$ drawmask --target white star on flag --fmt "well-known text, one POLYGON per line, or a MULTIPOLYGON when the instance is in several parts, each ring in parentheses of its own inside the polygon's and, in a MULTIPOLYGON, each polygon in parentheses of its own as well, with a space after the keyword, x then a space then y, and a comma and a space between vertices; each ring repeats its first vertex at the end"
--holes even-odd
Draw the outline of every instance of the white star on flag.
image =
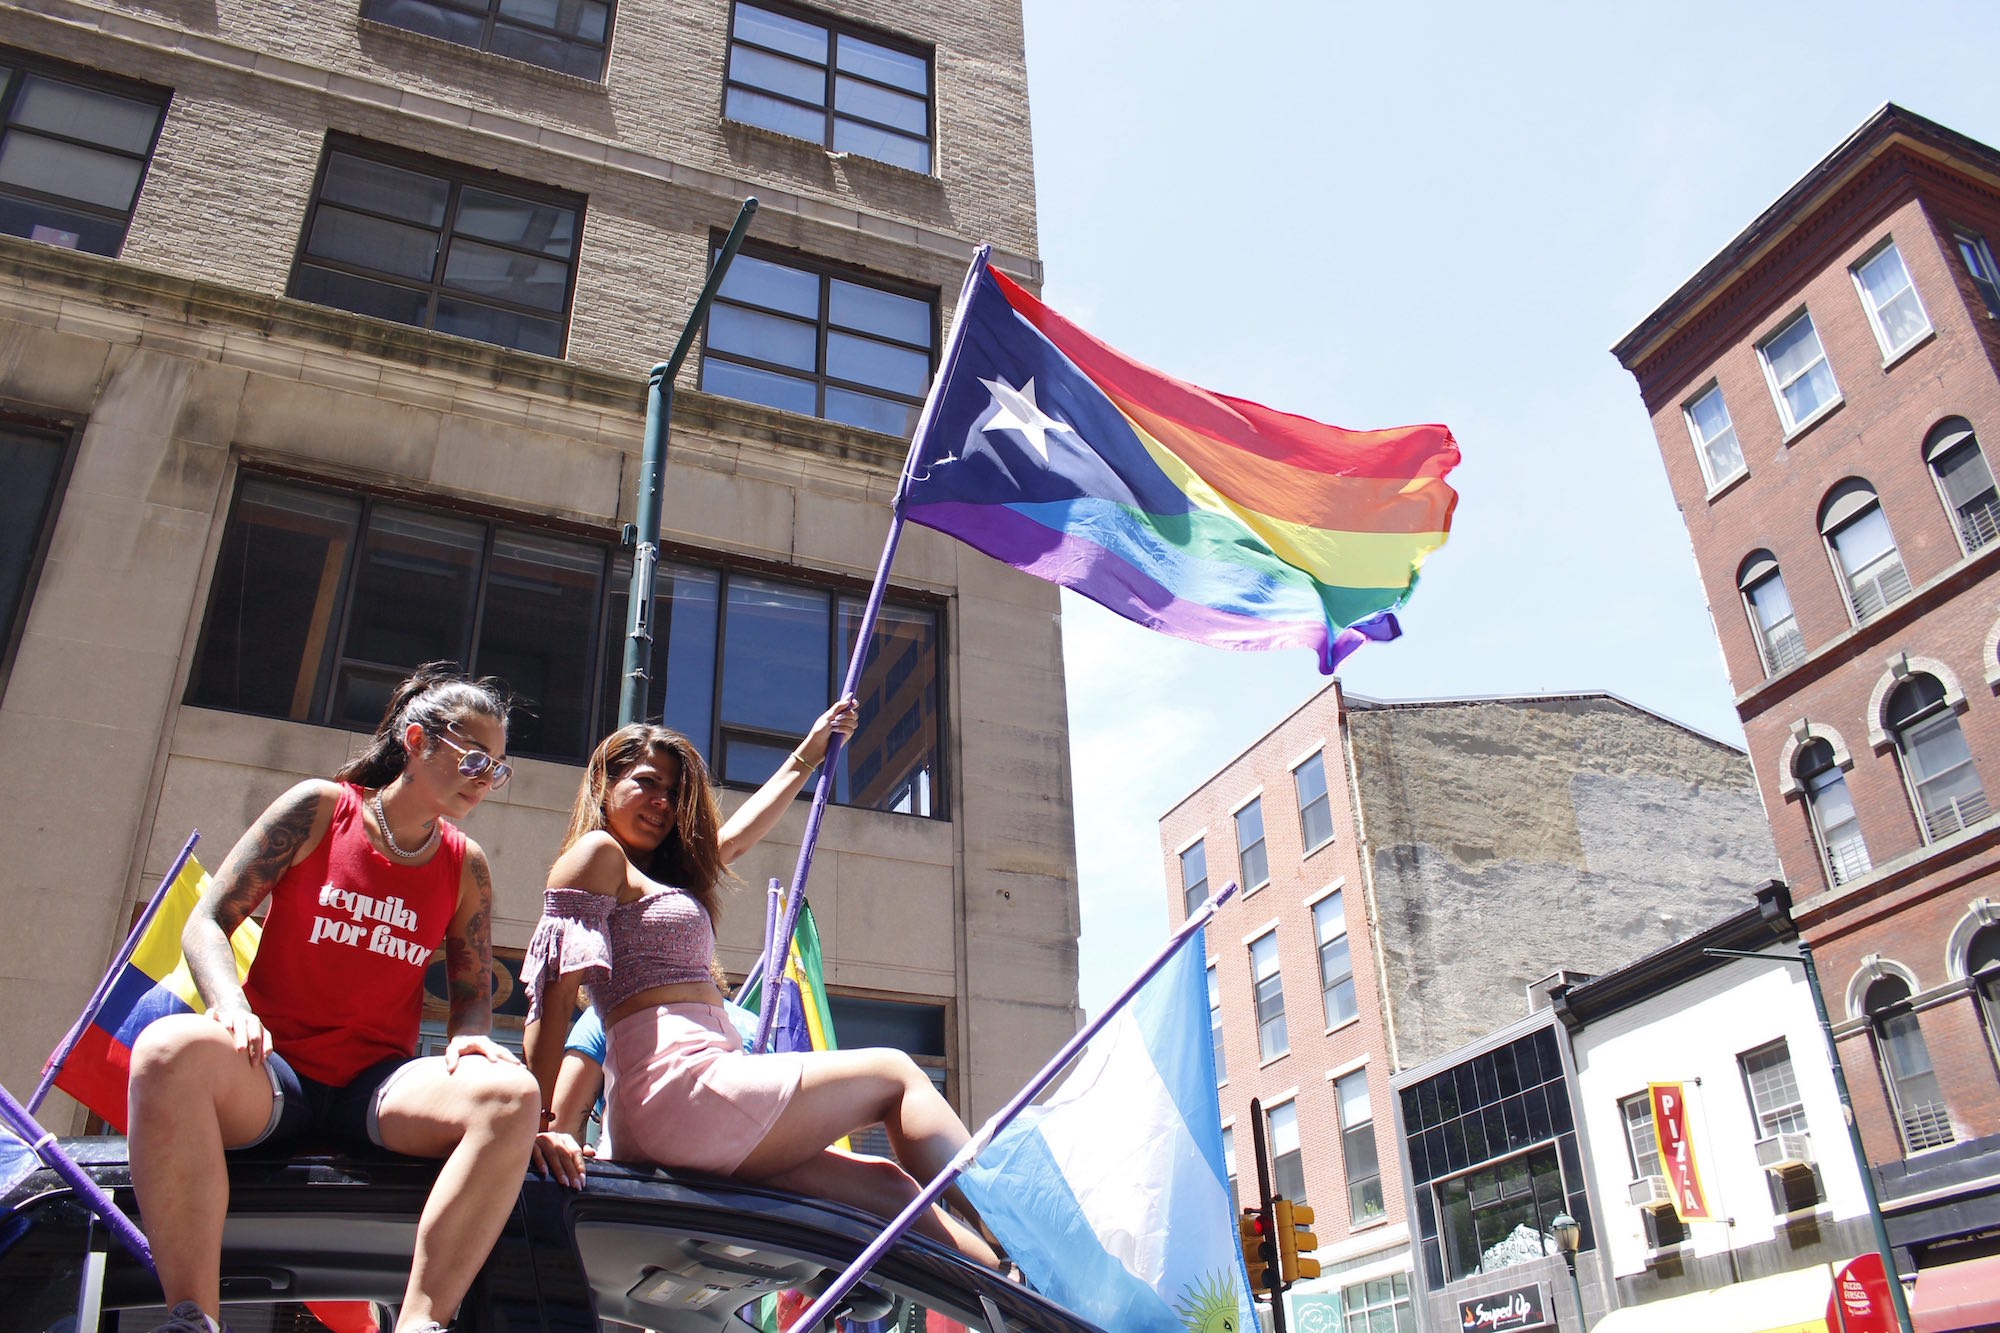
POLYGON ((1004 429, 1017 430, 1046 464, 1049 460, 1048 435, 1052 430, 1075 434, 1069 425, 1048 415, 1036 402, 1034 380, 1030 377, 1023 388, 1017 390, 1003 380, 979 380, 992 394, 994 411, 980 427, 982 434, 1004 429))

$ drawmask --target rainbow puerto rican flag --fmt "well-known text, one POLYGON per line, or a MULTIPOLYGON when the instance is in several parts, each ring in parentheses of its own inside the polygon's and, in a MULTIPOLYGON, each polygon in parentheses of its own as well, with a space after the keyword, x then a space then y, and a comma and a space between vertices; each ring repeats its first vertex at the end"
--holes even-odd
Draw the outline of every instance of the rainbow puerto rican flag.
POLYGON ((1445 479, 1461 456, 1449 429, 1438 424, 1359 432, 1330 426, 1195 387, 1137 363, 1076 327, 1010 279, 979 264, 971 280, 923 433, 914 446, 906 516, 1026 572, 1074 590, 1135 622, 1184 639, 1235 650, 1310 647, 1326 674, 1363 642, 1399 634, 1393 611, 1408 598, 1426 556, 1445 542, 1458 495, 1445 479))
MULTIPOLYGON (((111 980, 102 1004, 83 1026, 74 1045, 67 1053, 53 1083, 123 1134, 127 1126, 127 1091, 132 1047, 147 1024, 170 1014, 206 1011, 183 958, 180 940, 184 927, 209 882, 209 875, 191 855, 163 894, 158 908, 129 958, 111 980)), ((231 937, 239 978, 246 977, 261 937, 261 926, 246 919, 231 937)))

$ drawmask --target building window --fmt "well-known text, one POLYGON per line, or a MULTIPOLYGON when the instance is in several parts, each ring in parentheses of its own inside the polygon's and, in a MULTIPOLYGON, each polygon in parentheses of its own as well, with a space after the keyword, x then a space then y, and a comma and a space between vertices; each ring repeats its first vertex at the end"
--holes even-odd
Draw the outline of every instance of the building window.
POLYGON ((1742 1055, 1739 1061, 1760 1139, 1786 1133, 1807 1133, 1808 1129, 1803 1102, 1792 1070, 1787 1043, 1781 1040, 1742 1055))
POLYGON ((931 59, 922 48, 826 18, 739 3, 734 8, 723 111, 724 117, 929 175, 931 169, 931 59))
POLYGON ((1274 930, 1259 937, 1250 947, 1254 1002, 1258 1026, 1261 1061, 1269 1061, 1287 1053, 1289 1049, 1276 935, 1274 930))
POLYGON ((564 354, 584 199, 490 173, 341 140, 326 151, 288 291, 293 298, 555 358, 564 354))
POLYGON ((1267 1128, 1274 1194, 1297 1203, 1307 1202, 1296 1100, 1289 1100, 1267 1109, 1267 1128))
POLYGON ((1556 1148, 1550 1144, 1440 1183, 1437 1188, 1452 1281, 1477 1273, 1489 1273, 1558 1252, 1550 1232, 1552 1219, 1566 1208, 1563 1179, 1556 1148))
POLYGON ((1969 422, 1959 416, 1946 419, 1931 431, 1925 443, 1925 455, 1965 552, 1970 555, 2000 536, 2000 494, 1996 493, 1993 476, 1969 422))
POLYGON ((1365 1068, 1336 1079, 1335 1085, 1342 1135, 1342 1151, 1348 1191, 1351 1224, 1358 1226, 1382 1218, 1385 1209, 1366 1073, 1365 1068))
POLYGON ((1241 881, 1246 892, 1262 886, 1269 882, 1268 863, 1260 799, 1255 799, 1235 814, 1235 823, 1241 881))
POLYGON ((1864 623, 1912 593, 1912 585, 1874 490, 1866 481, 1851 479, 1834 488, 1822 509, 1821 530, 1842 578, 1852 616, 1857 624, 1864 623))
POLYGON ((1220 985, 1216 965, 1210 963, 1206 972, 1209 1019, 1217 1085, 1227 1081, 1227 1072, 1222 1017, 1220 985))
POLYGON ((1349 1285, 1342 1289, 1342 1305, 1345 1317, 1345 1333, 1417 1333, 1418 1326, 1414 1315, 1408 1274, 1398 1273, 1390 1277, 1349 1285))
POLYGON ((1907 981, 1896 974, 1885 974, 1869 984, 1864 1002, 1879 1059, 1907 1152, 1912 1153, 1952 1143, 1956 1138, 1918 1019, 1908 1004, 1912 992, 1907 981))
POLYGON ((1910 676, 1890 694, 1884 710, 1887 727, 1893 738, 1915 801, 1926 843, 1951 835, 1987 816, 1988 803, 1955 714, 1947 702, 1943 685, 1933 675, 1918 673, 1910 676))
POLYGON ((1313 915, 1323 996, 1325 1022, 1329 1030, 1356 1018, 1358 1012, 1349 941, 1344 915, 1343 894, 1336 890, 1313 905, 1313 915))
POLYGON ((1786 432, 1794 432, 1839 401, 1839 391, 1809 313, 1803 312, 1757 347, 1786 432))
POLYGON ((1969 942, 1966 960, 1966 971, 1975 990, 1989 1040, 1997 1058, 2000 1058, 2000 924, 1980 927, 1969 942))
MULTIPOLYGON (((395 683, 421 662, 444 658, 505 679, 527 705, 513 719, 510 750, 532 756, 579 762, 615 716, 631 565, 608 541, 598 542, 362 493, 296 483, 251 473, 243 480, 224 534, 187 699, 189 704, 367 731, 374 728, 395 683)), ((665 561, 656 576, 653 688, 647 714, 687 733, 723 781, 754 786, 769 776, 830 700, 863 611, 862 597, 720 569, 665 561)), ((884 608, 863 672, 861 721, 835 772, 834 799, 844 804, 926 815, 940 809, 938 683, 941 648, 934 611, 892 603, 884 608)))
POLYGON ((601 79, 613 18, 612 0, 365 0, 362 15, 367 19, 594 81, 601 79))
POLYGON ((1186 914, 1192 915, 1208 897, 1208 889, 1205 848, 1205 839, 1199 839, 1179 854, 1184 888, 1184 907, 1186 914))
POLYGON ((1684 406, 1684 415, 1700 461, 1708 488, 1712 490, 1745 471, 1745 463, 1732 421, 1719 386, 1713 385, 1684 406))
MULTIPOLYGON (((907 1053, 947 1103, 952 1100, 947 1040, 947 1015, 945 1006, 827 994, 828 1021, 842 1049, 892 1049, 907 1053)), ((886 1158, 894 1155, 886 1127, 878 1121, 851 1135, 853 1152, 886 1158)))
POLYGON ((0 52, 0 232, 110 257, 119 255, 154 150, 168 100, 168 93, 0 52))
POLYGON ((1663 1175, 1653 1121, 1650 1094, 1644 1092, 1622 1099, 1619 1103, 1634 1180, 1663 1175))
POLYGON ((1891 241, 1851 271, 1885 358, 1896 356, 1930 331, 1931 326, 1897 247, 1891 241))
POLYGON ((1322 751, 1313 755, 1293 771, 1298 801, 1303 846, 1307 855, 1333 840, 1334 832, 1322 751))
POLYGON ((1830 742, 1817 737, 1799 748, 1794 763, 1794 774, 1805 791, 1809 819, 1831 886, 1841 885, 1871 871, 1872 863, 1849 791, 1830 742))
POLYGON ((708 392, 905 438, 912 433, 932 372, 936 325, 936 294, 909 287, 893 287, 846 272, 820 268, 797 256, 744 253, 734 258, 708 316, 700 387, 708 392))
POLYGON ((1767 676, 1774 676, 1801 664, 1807 656, 1807 650, 1776 560, 1768 551, 1757 551, 1745 560, 1739 575, 1739 586, 1767 676))
POLYGON ((0 423, 0 696, 4 690, 25 624, 34 584, 53 528, 57 504, 71 457, 68 436, 0 423))
POLYGON ((1239 1190, 1237 1165, 1233 1137, 1233 1126, 1224 1126, 1221 1132, 1226 1176, 1232 1216, 1239 1213, 1241 1208, 1239 1190))
POLYGON ((1970 278, 1982 299, 1990 317, 2000 317, 2000 267, 1996 266, 1987 242, 1983 237, 1969 233, 1959 232, 1954 234, 1954 241, 1970 278))

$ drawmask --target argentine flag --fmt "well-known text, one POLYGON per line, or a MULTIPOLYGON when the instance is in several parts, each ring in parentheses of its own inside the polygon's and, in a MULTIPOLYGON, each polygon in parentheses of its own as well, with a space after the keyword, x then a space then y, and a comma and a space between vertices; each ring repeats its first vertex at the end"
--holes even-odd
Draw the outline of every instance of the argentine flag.
POLYGON ((1009 1123, 958 1180, 959 1186, 1034 1286, 1044 1294, 1116 1333, 1254 1333, 1258 1326, 1249 1298, 1227 1186, 1209 1021, 1202 933, 1198 931, 1091 1041, 1057 1094, 1009 1123))

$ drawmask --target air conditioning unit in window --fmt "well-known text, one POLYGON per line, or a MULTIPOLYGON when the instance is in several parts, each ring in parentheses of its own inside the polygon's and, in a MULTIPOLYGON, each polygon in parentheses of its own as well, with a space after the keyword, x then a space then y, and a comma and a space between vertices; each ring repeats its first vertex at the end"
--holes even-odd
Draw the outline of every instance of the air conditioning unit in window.
POLYGON ((1674 1202, 1665 1177, 1655 1174, 1641 1177, 1631 1182, 1629 1189, 1630 1202, 1635 1206, 1648 1211, 1673 1208, 1674 1202))
POLYGON ((1805 1133, 1781 1133, 1757 1141, 1755 1145, 1756 1158, 1759 1166, 1768 1172, 1787 1175, 1811 1171, 1814 1164, 1814 1158, 1810 1136, 1805 1133))

